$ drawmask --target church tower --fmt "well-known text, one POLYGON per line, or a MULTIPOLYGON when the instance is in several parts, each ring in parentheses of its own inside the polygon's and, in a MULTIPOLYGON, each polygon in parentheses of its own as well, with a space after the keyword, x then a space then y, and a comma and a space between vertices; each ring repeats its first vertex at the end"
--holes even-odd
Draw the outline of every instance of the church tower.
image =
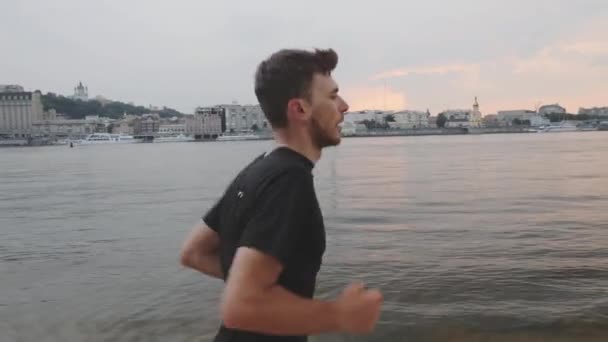
POLYGON ((74 88, 74 94, 71 98, 78 100, 87 101, 88 99, 88 87, 83 86, 82 82, 78 82, 80 83, 74 88))
POLYGON ((478 100, 476 95, 475 98, 473 106, 473 110, 470 115, 469 120, 470 122, 472 127, 481 127, 482 117, 482 115, 479 109, 479 105, 478 100))

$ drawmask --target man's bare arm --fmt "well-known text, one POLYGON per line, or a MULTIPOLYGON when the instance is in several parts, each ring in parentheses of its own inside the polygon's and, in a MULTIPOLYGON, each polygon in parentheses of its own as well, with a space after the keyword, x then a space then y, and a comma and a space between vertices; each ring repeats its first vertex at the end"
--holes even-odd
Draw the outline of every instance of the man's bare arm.
POLYGON ((361 284, 350 285, 338 300, 324 301, 305 298, 292 293, 276 283, 282 267, 277 259, 251 248, 242 247, 237 250, 222 300, 222 318, 226 326, 237 329, 275 335, 309 335, 333 332, 370 332, 378 318, 382 297, 377 290, 364 290, 361 284))
POLYGON ((221 267, 219 256, 219 237, 216 232, 203 223, 198 223, 193 229, 189 236, 183 244, 180 256, 180 261, 182 265, 193 269, 215 278, 223 279, 223 273, 221 267))

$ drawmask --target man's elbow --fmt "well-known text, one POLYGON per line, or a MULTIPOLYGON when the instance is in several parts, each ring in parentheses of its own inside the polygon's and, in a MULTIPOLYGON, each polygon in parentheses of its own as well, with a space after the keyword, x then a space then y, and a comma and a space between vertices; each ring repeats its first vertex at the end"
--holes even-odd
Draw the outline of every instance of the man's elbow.
POLYGON ((222 310, 221 319, 225 327, 231 329, 244 329, 246 318, 241 314, 237 308, 223 308, 222 310))
POLYGON ((193 251, 189 249, 185 248, 180 251, 180 257, 179 255, 180 263, 181 265, 185 267, 192 267, 194 258, 193 251))
POLYGON ((224 325, 225 326, 230 329, 249 329, 253 328, 255 317, 251 302, 242 298, 227 298, 222 301, 221 308, 221 319, 224 325))

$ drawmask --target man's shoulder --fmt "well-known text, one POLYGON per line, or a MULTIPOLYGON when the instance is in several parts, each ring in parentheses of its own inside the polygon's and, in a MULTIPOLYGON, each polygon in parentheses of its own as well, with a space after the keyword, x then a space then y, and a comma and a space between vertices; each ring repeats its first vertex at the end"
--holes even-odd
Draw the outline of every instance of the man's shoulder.
POLYGON ((255 159, 255 161, 248 166, 244 173, 250 176, 248 179, 253 181, 257 181, 261 183, 271 183, 276 180, 281 179, 299 179, 313 177, 310 168, 298 158, 279 150, 276 150, 269 153, 267 153, 255 159))
POLYGON ((267 159, 254 166, 249 172, 249 177, 247 177, 247 182, 252 185, 257 185, 258 189, 261 190, 271 187, 281 187, 300 184, 301 185, 308 184, 308 181, 312 179, 312 175, 310 171, 298 164, 290 163, 277 163, 272 159, 267 159))
POLYGON ((293 191, 304 190, 308 190, 313 185, 311 167, 304 162, 300 156, 292 154, 293 152, 278 149, 271 152, 262 154, 257 156, 244 167, 241 170, 233 180, 226 191, 226 195, 230 198, 242 196, 238 194, 255 194, 254 198, 264 194, 277 193, 289 193, 293 191))

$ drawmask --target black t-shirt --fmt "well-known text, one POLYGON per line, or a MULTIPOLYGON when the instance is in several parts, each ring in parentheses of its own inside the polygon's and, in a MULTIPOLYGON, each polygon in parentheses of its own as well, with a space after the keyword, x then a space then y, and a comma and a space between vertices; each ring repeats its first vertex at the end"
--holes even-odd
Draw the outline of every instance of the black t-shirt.
MULTIPOLYGON (((280 285, 298 295, 311 299, 314 294, 317 274, 320 268, 325 247, 325 230, 322 215, 315 192, 312 171, 314 164, 304 156, 286 147, 281 147, 268 154, 258 157, 243 169, 232 182, 218 202, 204 215, 203 219, 208 226, 218 232, 220 239, 220 261, 224 275, 228 274, 237 248, 244 246, 251 247, 275 257, 283 264, 283 270, 278 279, 280 285)), ((272 336, 229 329, 222 325, 215 341, 306 341, 306 336, 272 336)))

